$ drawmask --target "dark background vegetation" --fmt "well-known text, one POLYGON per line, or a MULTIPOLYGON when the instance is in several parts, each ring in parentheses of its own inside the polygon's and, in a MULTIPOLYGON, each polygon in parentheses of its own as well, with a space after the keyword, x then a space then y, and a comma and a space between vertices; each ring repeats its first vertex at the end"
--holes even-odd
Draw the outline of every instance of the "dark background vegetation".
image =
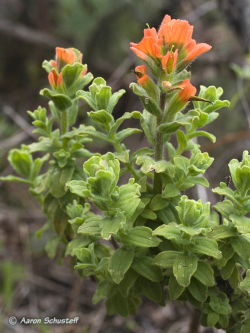
MULTIPOLYGON (((231 108, 221 110, 219 119, 207 129, 217 136, 217 144, 211 144, 207 139, 199 141, 202 150, 206 150, 216 160, 207 175, 212 188, 216 186, 229 174, 227 164, 231 158, 241 158, 243 150, 249 149, 250 110, 249 105, 249 82, 247 73, 245 79, 239 78, 230 67, 230 63, 236 63, 249 69, 247 57, 250 39, 250 0, 244 0, 65 0, 0 0, 0 171, 3 176, 12 172, 7 160, 8 150, 33 141, 31 120, 25 111, 36 109, 38 105, 47 106, 47 100, 39 95, 39 90, 48 85, 47 76, 41 66, 43 59, 53 59, 56 46, 79 48, 83 53, 83 63, 87 63, 89 70, 96 76, 103 76, 114 91, 124 88, 127 92, 121 99, 114 112, 116 118, 127 111, 141 110, 142 106, 128 88, 130 82, 136 80, 131 70, 140 62, 129 48, 130 41, 137 42, 141 40, 146 23, 157 28, 165 14, 170 14, 174 18, 187 19, 194 27, 194 38, 199 42, 206 42, 213 47, 211 51, 203 55, 192 66, 192 83, 198 88, 200 84, 220 86, 224 89, 224 98, 231 101, 231 108)), ((106 316, 104 302, 95 307, 90 303, 96 285, 89 279, 82 284, 76 273, 70 273, 67 259, 59 266, 48 258, 43 250, 47 237, 37 240, 33 234, 45 221, 38 204, 30 195, 25 185, 0 182, 0 332, 112 332, 165 333, 187 332, 192 311, 187 305, 180 307, 173 303, 161 308, 146 300, 140 308, 137 316, 128 318, 110 317, 106 316), (12 326, 7 323, 10 315, 29 318, 43 318, 47 316, 61 318, 80 316, 80 325, 50 326, 12 326)), ((218 199, 209 190, 198 189, 192 192, 193 197, 214 202, 218 199)), ((132 151, 145 144, 145 138, 137 134, 127 144, 132 151)), ((87 105, 81 104, 79 119, 79 123, 86 122, 87 105)), ((104 152, 111 147, 93 145, 92 150, 104 152)))

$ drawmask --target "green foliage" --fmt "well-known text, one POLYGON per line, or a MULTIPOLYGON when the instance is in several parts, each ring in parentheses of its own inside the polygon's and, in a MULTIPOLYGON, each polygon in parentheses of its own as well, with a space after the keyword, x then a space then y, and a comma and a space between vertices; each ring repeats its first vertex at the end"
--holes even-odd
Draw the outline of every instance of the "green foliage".
MULTIPOLYGON (((15 172, 21 176, 7 176, 4 180, 21 182, 29 185, 31 194, 37 198, 48 221, 36 234, 39 238, 46 229, 53 229, 54 235, 47 243, 45 249, 50 259, 57 258, 59 262, 63 256, 70 256, 74 267, 83 280, 89 276, 94 276, 98 286, 93 296, 94 305, 106 298, 106 308, 109 315, 118 314, 124 317, 135 314, 143 295, 161 306, 165 305, 165 289, 167 289, 167 300, 186 301, 202 312, 202 325, 230 329, 240 327, 242 333, 248 332, 250 319, 248 308, 250 286, 250 219, 246 215, 250 210, 250 159, 248 153, 244 151, 242 161, 232 160, 229 167, 236 190, 232 190, 224 182, 212 191, 227 199, 217 203, 214 208, 222 217, 221 224, 210 216, 210 204, 190 199, 182 192, 198 184, 209 188, 206 177, 201 177, 214 161, 206 152, 201 152, 194 138, 204 136, 215 142, 215 136, 200 129, 217 118, 217 110, 229 105, 229 101, 221 101, 222 88, 201 86, 199 96, 191 97, 195 109, 184 112, 185 104, 180 101, 178 84, 189 78, 190 73, 178 66, 178 72, 171 76, 160 72, 156 60, 148 59, 148 65, 157 80, 157 85, 151 78, 145 88, 133 82, 130 87, 140 98, 144 108, 142 113, 138 111, 128 112, 116 120, 112 113, 119 99, 126 91, 122 90, 113 93, 102 77, 95 78, 87 90, 80 90, 92 80, 92 74, 86 74, 86 66, 76 60, 72 63, 65 63, 60 70, 62 80, 58 86, 52 85, 52 89, 43 89, 41 93, 50 99, 49 106, 52 115, 49 120, 45 107, 29 113, 40 137, 38 142, 10 151, 8 159, 15 172), (95 125, 70 128, 75 122, 78 112, 78 99, 84 100, 90 108, 88 115, 95 125), (143 131, 151 147, 144 147, 132 153, 122 141, 127 137, 143 131), (84 145, 94 138, 103 140, 114 146, 114 151, 102 155, 87 150, 84 145), (124 121, 133 118, 139 120, 142 128, 119 128, 124 121), (129 174, 128 182, 121 184, 120 177, 125 173, 129 174), (43 152, 43 157, 33 159, 32 153, 43 152), (170 141, 170 136, 176 136, 176 148, 170 141), (162 89, 166 80, 170 83, 170 89, 162 89), (79 167, 78 158, 84 158, 83 167, 79 167), (169 158, 166 160, 163 147, 167 148, 169 158), (237 304, 238 298, 242 300, 240 309, 237 304), (43 163, 50 159, 49 163, 42 168, 43 163)), ((53 62, 44 62, 44 68, 51 74, 53 62)), ((79 56, 80 52, 73 50, 79 56)))

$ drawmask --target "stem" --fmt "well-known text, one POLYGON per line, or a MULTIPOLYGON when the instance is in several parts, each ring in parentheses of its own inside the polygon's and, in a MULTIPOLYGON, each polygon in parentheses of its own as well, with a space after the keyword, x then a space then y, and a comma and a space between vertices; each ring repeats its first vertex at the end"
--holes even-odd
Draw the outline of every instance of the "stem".
MULTIPOLYGON (((61 115, 61 134, 63 135, 67 133, 68 131, 68 117, 67 110, 65 111, 63 111, 61 115)), ((68 147, 68 139, 64 139, 63 142, 63 146, 66 150, 68 147)))
MULTIPOLYGON (((156 137, 155 154, 155 161, 158 161, 162 159, 163 155, 163 140, 161 132, 158 129, 157 131, 156 137)), ((162 182, 161 177, 159 173, 155 173, 154 175, 154 179, 153 190, 154 194, 161 194, 162 190, 162 182)), ((160 97, 160 107, 163 112, 165 108, 165 100, 166 94, 161 92, 160 97)), ((157 118, 157 127, 161 124, 162 120, 162 115, 157 118)))
POLYGON ((190 324, 189 329, 189 333, 198 333, 199 331, 200 323, 201 313, 198 309, 194 309, 190 324))
POLYGON ((66 134, 68 130, 68 122, 67 115, 67 111, 63 111, 62 113, 61 120, 61 127, 62 135, 66 134))

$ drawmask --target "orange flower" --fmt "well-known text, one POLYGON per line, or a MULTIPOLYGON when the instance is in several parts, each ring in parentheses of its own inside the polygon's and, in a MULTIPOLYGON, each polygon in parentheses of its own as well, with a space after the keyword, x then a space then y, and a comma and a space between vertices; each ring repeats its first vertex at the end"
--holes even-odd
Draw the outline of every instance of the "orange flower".
POLYGON ((131 48, 135 53, 137 56, 143 60, 147 60, 147 56, 152 58, 155 59, 159 58, 159 60, 162 56, 161 55, 160 46, 163 41, 162 39, 158 39, 156 30, 157 29, 153 28, 152 29, 148 28, 149 29, 144 29, 144 37, 141 42, 137 44, 135 43, 129 43, 131 44, 131 48))
POLYGON ((61 73, 58 75, 56 71, 53 68, 51 73, 49 73, 48 78, 50 84, 53 89, 55 89, 59 87, 63 82, 62 75, 62 73, 61 73))
POLYGON ((175 70, 176 64, 178 57, 178 49, 176 49, 175 52, 170 51, 169 50, 165 56, 163 56, 161 60, 162 66, 164 70, 167 74, 170 74, 175 70))
POLYGON ((189 101, 190 97, 195 95, 197 91, 197 89, 191 84, 189 79, 186 80, 185 80, 179 85, 177 86, 180 88, 184 88, 177 93, 177 97, 181 102, 185 104, 186 103, 189 101))
POLYGON ((174 96, 170 101, 167 106, 163 118, 163 123, 166 122, 174 121, 175 118, 178 112, 184 109, 187 105, 191 97, 195 95, 197 91, 195 87, 191 84, 189 79, 185 80, 180 84, 171 88, 171 90, 175 90, 180 89, 174 96))
MULTIPOLYGON (((56 49, 56 61, 54 62, 54 66, 56 62, 56 67, 59 73, 61 71, 64 66, 68 64, 70 65, 74 63, 75 62, 82 62, 82 54, 80 53, 78 53, 71 48, 66 49, 58 47, 56 49)), ((53 64, 52 65, 53 67, 53 64)))
MULTIPOLYGON (((81 53, 77 50, 72 48, 64 49, 65 48, 56 47, 56 60, 51 62, 52 69, 48 76, 48 79, 50 84, 52 88, 56 90, 63 83, 62 72, 63 67, 67 65, 71 65, 76 62, 78 62, 82 63, 82 53, 81 53)), ((87 72, 87 67, 85 67, 82 71, 80 75, 81 76, 83 77, 87 72)))
POLYGON ((193 38, 192 40, 193 27, 186 20, 172 20, 170 16, 166 15, 163 20, 158 32, 158 34, 154 28, 144 30, 144 37, 139 44, 131 43, 132 49, 138 57, 147 62, 147 57, 153 58, 156 62, 160 59, 164 70, 169 74, 176 69, 178 73, 183 70, 194 59, 201 54, 210 50, 211 46, 205 43, 197 44, 193 38))

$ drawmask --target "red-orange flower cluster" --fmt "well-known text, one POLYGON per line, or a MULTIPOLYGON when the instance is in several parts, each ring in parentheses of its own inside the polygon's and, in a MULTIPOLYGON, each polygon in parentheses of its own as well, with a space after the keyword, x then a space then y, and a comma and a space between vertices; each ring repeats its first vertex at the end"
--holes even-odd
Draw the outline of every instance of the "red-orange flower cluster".
POLYGON ((163 20, 158 32, 157 33, 155 28, 144 29, 144 37, 139 44, 131 43, 131 48, 139 58, 147 62, 148 56, 158 64, 160 59, 164 71, 169 74, 176 69, 179 72, 185 68, 188 64, 198 56, 203 53, 210 50, 211 46, 205 43, 196 44, 196 40, 192 39, 193 27, 186 20, 172 20, 170 16, 166 15, 163 20))
MULTIPOLYGON (((82 55, 83 54, 78 51, 71 48, 67 49, 56 47, 56 54, 55 61, 51 61, 52 69, 51 73, 49 73, 48 78, 50 84, 53 89, 57 88, 63 83, 62 72, 61 72, 63 68, 67 65, 71 65, 76 62, 82 63, 82 55)), ((82 71, 81 76, 85 75, 87 71, 87 67, 82 71)))

